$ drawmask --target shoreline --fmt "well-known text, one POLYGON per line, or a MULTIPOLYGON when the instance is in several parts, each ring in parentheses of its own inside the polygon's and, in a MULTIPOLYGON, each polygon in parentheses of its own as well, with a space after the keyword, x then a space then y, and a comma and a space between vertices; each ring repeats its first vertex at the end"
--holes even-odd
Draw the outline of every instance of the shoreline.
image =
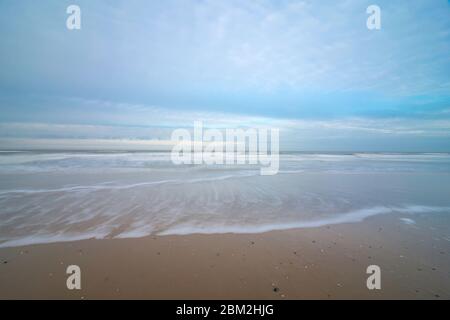
POLYGON ((150 236, 141 238, 89 240, 0 248, 0 299, 235 299, 450 299, 450 252, 448 227, 439 223, 436 215, 413 217, 418 223, 412 224, 402 214, 372 216, 361 222, 251 234, 234 234, 150 236), (373 264, 381 266, 382 290, 368 290, 366 286, 366 268, 373 264), (82 290, 68 290, 66 286, 66 268, 70 265, 78 265, 81 269, 82 290))

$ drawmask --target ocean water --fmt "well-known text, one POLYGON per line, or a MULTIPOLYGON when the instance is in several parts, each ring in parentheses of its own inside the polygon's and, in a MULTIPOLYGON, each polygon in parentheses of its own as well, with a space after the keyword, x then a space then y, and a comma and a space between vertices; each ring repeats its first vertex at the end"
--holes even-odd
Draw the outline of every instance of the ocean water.
POLYGON ((122 238, 158 235, 202 233, 254 233, 281 229, 313 227, 346 222, 357 222, 374 215, 400 213, 407 219, 417 215, 439 214, 450 219, 450 154, 320 153, 283 153, 280 157, 280 172, 273 176, 261 176, 259 166, 242 165, 238 166, 173 165, 168 152, 23 152, 1 151, 0 156, 0 247, 95 238, 122 238))

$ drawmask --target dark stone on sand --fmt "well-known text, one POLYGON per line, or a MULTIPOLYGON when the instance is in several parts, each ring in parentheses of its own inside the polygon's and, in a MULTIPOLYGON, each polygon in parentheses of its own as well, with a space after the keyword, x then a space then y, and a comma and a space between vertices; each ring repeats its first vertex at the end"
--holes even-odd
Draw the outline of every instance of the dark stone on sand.
POLYGON ((273 292, 275 292, 275 293, 279 291, 279 288, 275 287, 273 288, 273 292))

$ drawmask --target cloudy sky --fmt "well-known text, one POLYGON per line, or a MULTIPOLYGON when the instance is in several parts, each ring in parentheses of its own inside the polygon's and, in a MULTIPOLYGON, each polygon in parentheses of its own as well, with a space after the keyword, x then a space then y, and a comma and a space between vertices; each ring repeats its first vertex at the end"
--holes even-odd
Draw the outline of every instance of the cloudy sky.
POLYGON ((363 151, 450 151, 450 3, 446 0, 377 1, 351 0, 340 1, 280 0, 173 0, 158 1, 120 0, 114 1, 90 0, 52 1, 2 0, 0 4, 0 148, 19 147, 25 140, 30 147, 36 139, 63 139, 69 143, 71 139, 116 139, 137 140, 168 139, 173 128, 192 127, 194 121, 203 120, 206 126, 223 128, 269 126, 281 128, 281 148, 298 150, 363 151), (81 30, 66 29, 66 9, 72 3, 81 7, 81 30), (366 7, 376 3, 381 9, 381 30, 368 30, 366 7))

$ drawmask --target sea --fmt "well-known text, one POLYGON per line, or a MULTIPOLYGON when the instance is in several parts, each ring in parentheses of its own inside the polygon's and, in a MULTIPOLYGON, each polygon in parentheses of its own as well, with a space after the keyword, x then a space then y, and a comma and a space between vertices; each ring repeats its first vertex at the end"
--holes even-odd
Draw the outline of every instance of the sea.
POLYGON ((153 235, 173 235, 229 233, 258 233, 276 230, 309 228, 344 223, 357 223, 376 215, 399 214, 410 223, 414 223, 416 217, 422 215, 439 215, 450 227, 450 153, 385 153, 281 152, 279 174, 268 176, 262 176, 258 165, 174 165, 169 152, 77 151, 0 151, 0 247, 6 247, 86 239, 129 238, 153 235))

